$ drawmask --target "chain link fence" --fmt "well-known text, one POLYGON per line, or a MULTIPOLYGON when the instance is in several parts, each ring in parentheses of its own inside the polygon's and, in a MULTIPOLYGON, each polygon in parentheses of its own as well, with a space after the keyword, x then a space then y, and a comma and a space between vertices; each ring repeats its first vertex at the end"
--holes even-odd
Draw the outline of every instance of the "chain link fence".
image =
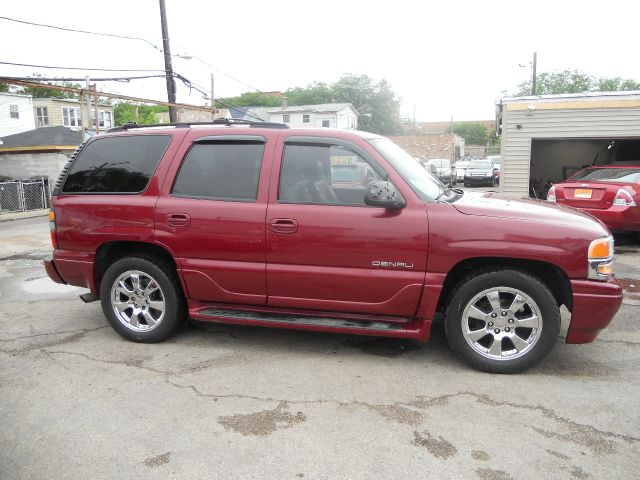
POLYGON ((39 180, 17 180, 0 182, 0 213, 18 212, 41 209, 45 209, 50 207, 50 196, 49 183, 47 178, 42 178, 39 180))

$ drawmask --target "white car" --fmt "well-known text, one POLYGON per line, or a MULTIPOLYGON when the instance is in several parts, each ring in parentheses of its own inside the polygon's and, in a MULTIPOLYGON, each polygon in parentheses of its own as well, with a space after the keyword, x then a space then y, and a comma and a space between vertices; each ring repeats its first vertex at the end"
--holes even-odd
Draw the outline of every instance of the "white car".
POLYGON ((464 180, 464 177, 467 169, 470 163, 469 161, 459 161, 454 164, 454 166, 456 174, 456 180, 459 182, 464 180))

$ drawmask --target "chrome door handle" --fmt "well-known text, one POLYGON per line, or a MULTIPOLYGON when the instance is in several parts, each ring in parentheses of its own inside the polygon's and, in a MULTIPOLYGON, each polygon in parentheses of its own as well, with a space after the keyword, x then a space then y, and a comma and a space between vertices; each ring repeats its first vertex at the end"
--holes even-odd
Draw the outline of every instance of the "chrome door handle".
POLYGON ((273 232, 278 233, 296 233, 298 224, 296 220, 290 219, 272 219, 270 222, 270 228, 273 232))

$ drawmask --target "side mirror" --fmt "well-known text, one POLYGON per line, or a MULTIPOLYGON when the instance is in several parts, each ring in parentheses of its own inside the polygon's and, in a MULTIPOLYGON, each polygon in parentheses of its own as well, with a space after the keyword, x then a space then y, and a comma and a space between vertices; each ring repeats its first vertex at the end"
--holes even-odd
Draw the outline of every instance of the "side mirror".
POLYGON ((366 205, 380 207, 392 210, 395 209, 403 209, 406 205, 406 201, 396 192, 396 188, 391 182, 385 181, 375 181, 369 185, 366 191, 364 200, 366 205))
POLYGON ((437 175, 437 171, 436 167, 432 164, 429 165, 430 171, 433 175, 437 175))

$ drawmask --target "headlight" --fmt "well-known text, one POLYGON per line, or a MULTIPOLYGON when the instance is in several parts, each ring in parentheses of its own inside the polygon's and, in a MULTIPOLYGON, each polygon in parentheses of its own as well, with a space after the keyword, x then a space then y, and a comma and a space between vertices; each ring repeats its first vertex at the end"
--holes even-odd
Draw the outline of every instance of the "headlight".
POLYGON ((590 243, 588 251, 588 278, 598 280, 606 281, 613 275, 614 271, 613 265, 614 255, 614 241, 612 235, 594 240, 590 243))

